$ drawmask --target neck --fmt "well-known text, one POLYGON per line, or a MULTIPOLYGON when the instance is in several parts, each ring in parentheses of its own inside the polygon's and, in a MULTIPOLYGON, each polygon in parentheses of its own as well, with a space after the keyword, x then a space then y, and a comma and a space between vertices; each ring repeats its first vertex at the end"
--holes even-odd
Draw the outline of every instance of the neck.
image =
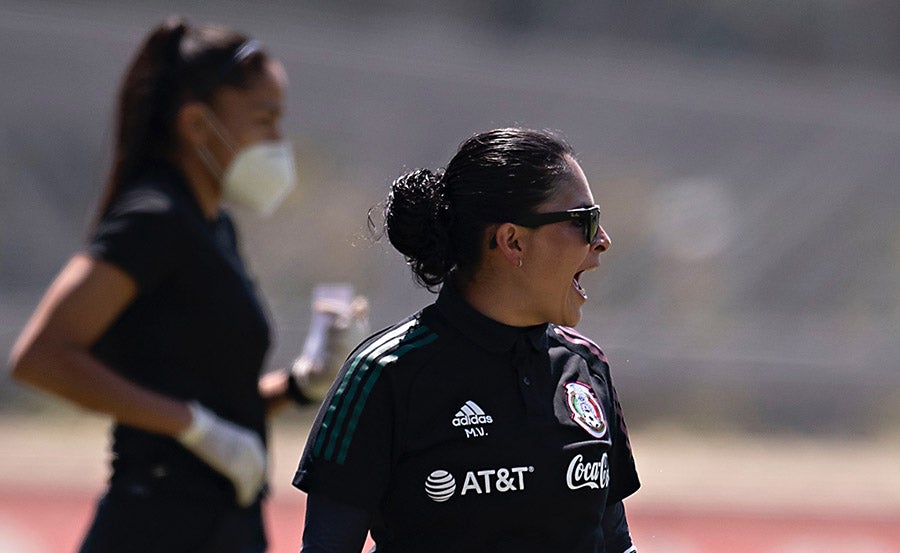
POLYGON ((477 272, 472 279, 462 285, 462 295, 471 306, 484 315, 496 321, 510 326, 521 327, 531 326, 547 322, 539 320, 532 314, 527 311, 528 301, 528 294, 526 286, 526 280, 519 268, 499 266, 492 268, 483 268, 477 272))
POLYGON ((178 161, 178 165, 184 174, 203 214, 208 219, 215 219, 220 209, 222 196, 220 184, 216 178, 212 176, 206 166, 194 156, 182 156, 178 161))

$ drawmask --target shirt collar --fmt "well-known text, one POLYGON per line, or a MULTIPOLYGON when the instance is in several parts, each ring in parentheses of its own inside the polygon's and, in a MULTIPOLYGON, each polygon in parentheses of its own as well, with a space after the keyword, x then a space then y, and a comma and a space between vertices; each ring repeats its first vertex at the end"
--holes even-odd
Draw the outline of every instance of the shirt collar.
POLYGON ((446 281, 442 287, 436 303, 439 310, 459 332, 486 350, 498 353, 512 350, 516 342, 523 338, 537 351, 546 350, 548 346, 547 329, 548 325, 544 323, 537 325, 525 327, 517 327, 504 324, 485 316, 467 303, 463 297, 461 292, 451 278, 446 281))

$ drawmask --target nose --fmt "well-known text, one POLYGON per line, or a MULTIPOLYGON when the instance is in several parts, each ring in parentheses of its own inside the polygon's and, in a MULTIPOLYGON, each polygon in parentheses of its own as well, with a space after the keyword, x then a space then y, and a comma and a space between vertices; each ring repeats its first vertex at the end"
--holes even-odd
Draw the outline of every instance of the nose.
POLYGON ((611 246, 611 240, 609 236, 606 232, 601 226, 598 230, 597 236, 592 244, 592 248, 600 253, 607 251, 611 246))

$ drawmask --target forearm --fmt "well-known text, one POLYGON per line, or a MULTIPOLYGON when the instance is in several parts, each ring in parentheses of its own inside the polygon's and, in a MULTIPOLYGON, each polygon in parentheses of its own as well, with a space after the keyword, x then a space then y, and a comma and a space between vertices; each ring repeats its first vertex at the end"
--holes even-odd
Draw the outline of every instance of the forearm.
POLYGON ((248 506, 256 499, 265 481, 266 451, 260 436, 255 432, 220 418, 214 413, 196 402, 189 403, 157 393, 137 385, 113 371, 88 353, 74 347, 54 347, 42 340, 40 347, 31 347, 22 355, 15 349, 12 358, 13 376, 23 382, 71 401, 84 408, 110 415, 118 422, 148 431, 171 436, 191 452, 230 480, 235 488, 235 498, 239 505, 248 506))
POLYGON ((91 347, 136 297, 137 289, 134 280, 126 273, 111 264, 80 254, 72 258, 47 291, 18 338, 10 355, 10 367, 14 379, 61 397, 89 410, 110 415, 119 422, 162 434, 177 435, 189 426, 192 417, 185 403, 141 387, 118 374, 91 354, 91 347))
POLYGON ((140 386, 118 374, 78 346, 60 344, 52 345, 45 344, 21 353, 15 351, 11 360, 13 379, 50 393, 92 411, 109 415, 118 422, 153 432, 174 436, 185 430, 190 424, 191 416, 186 403, 140 386))

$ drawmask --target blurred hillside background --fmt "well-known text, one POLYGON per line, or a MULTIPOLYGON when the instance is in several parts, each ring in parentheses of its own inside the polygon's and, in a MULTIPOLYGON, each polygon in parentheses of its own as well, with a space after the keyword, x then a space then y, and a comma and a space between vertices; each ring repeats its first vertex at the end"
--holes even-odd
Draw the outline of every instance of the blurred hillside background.
MULTIPOLYGON (((432 296, 415 287, 401 258, 385 243, 373 242, 366 227, 366 211, 383 198, 392 179, 409 168, 442 166, 463 139, 478 131, 510 124, 557 130, 576 147, 614 245, 585 281, 590 297, 580 329, 606 349, 632 428, 659 423, 696 430, 842 437, 896 434, 900 418, 900 5, 893 1, 781 0, 739 2, 730 0, 545 2, 536 0, 380 1, 163 2, 0 0, 0 350, 7 352, 40 295, 67 258, 82 245, 109 163, 114 99, 122 73, 145 33, 169 14, 232 26, 258 38, 285 64, 291 80, 284 130, 296 145, 302 186, 270 220, 260 221, 238 210, 244 249, 265 296, 278 334, 269 367, 283 366, 299 352, 308 320, 310 290, 318 282, 349 281, 372 300, 372 327, 380 328, 423 306, 432 296)), ((45 410, 49 400, 15 385, 4 375, 0 382, 0 413, 45 410)))

